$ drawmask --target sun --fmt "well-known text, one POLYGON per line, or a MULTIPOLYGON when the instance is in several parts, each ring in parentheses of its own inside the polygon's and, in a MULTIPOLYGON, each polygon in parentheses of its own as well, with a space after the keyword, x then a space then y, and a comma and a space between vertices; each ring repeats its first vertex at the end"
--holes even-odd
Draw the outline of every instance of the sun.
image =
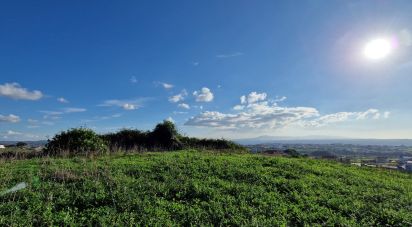
POLYGON ((368 42, 365 47, 364 50, 364 55, 369 59, 375 60, 382 59, 386 57, 391 53, 392 47, 391 42, 386 39, 380 38, 379 39, 375 39, 368 42))

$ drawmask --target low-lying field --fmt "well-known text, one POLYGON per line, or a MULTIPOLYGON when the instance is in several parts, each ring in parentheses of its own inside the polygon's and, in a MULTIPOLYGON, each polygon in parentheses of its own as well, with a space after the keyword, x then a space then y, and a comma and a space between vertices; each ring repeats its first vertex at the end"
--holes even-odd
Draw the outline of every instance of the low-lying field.
POLYGON ((327 225, 349 225, 354 226, 389 225, 412 226, 412 175, 395 171, 359 168, 326 161, 303 158, 270 157, 248 154, 221 154, 210 152, 180 151, 172 152, 101 156, 92 158, 81 157, 69 158, 39 158, 27 160, 0 160, 0 225, 87 225, 167 225, 253 225, 266 226, 314 224, 327 225))

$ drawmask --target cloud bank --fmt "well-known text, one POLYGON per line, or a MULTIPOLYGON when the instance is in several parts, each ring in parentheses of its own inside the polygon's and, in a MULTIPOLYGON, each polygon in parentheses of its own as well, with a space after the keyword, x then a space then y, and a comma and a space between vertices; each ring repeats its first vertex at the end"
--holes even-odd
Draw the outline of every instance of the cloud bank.
MULTIPOLYGON (((334 123, 352 120, 379 119, 389 117, 389 112, 382 113, 376 109, 371 109, 361 112, 341 112, 325 115, 321 115, 317 109, 312 107, 285 107, 279 106, 277 102, 267 100, 267 93, 262 93, 252 92, 248 95, 240 96, 240 104, 233 107, 236 113, 223 113, 216 111, 206 111, 192 117, 184 125, 191 126, 199 126, 226 129, 275 129, 284 127, 290 125, 295 125, 303 127, 320 127, 334 123)), ((282 98, 278 101, 282 101, 286 98, 282 98)))
POLYGON ((10 123, 16 123, 20 121, 20 117, 12 114, 8 114, 10 115, 0 115, 0 124, 1 122, 10 123))
POLYGON ((17 83, 6 83, 2 85, 0 85, 0 96, 2 96, 17 100, 32 100, 32 101, 41 99, 43 96, 42 92, 37 90, 31 91, 27 90, 27 89, 22 87, 17 83))

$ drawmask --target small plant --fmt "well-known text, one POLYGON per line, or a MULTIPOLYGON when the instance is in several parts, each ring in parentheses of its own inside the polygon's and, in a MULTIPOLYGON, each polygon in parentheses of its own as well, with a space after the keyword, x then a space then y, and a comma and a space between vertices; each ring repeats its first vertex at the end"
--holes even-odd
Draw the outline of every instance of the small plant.
POLYGON ((67 153, 71 155, 74 154, 80 154, 103 153, 108 151, 107 145, 93 130, 85 128, 74 128, 69 130, 61 132, 61 133, 56 135, 46 144, 45 151, 46 155, 61 155, 67 153))

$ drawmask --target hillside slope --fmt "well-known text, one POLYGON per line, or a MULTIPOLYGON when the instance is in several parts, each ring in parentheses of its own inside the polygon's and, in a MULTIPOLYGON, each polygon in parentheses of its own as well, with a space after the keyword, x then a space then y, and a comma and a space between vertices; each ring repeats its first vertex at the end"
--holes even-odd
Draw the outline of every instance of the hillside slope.
POLYGON ((91 159, 79 157, 68 159, 40 159, 0 162, 0 210, 0 225, 31 225, 46 224, 51 225, 74 224, 131 225, 135 224, 148 225, 186 225, 190 224, 223 225, 259 225, 263 226, 308 224, 365 226, 376 225, 412 225, 412 175, 403 173, 376 169, 363 169, 319 160, 272 157, 244 154, 226 154, 204 153, 193 151, 106 156, 91 159), (13 192, 4 192, 16 185, 23 189, 13 192))

